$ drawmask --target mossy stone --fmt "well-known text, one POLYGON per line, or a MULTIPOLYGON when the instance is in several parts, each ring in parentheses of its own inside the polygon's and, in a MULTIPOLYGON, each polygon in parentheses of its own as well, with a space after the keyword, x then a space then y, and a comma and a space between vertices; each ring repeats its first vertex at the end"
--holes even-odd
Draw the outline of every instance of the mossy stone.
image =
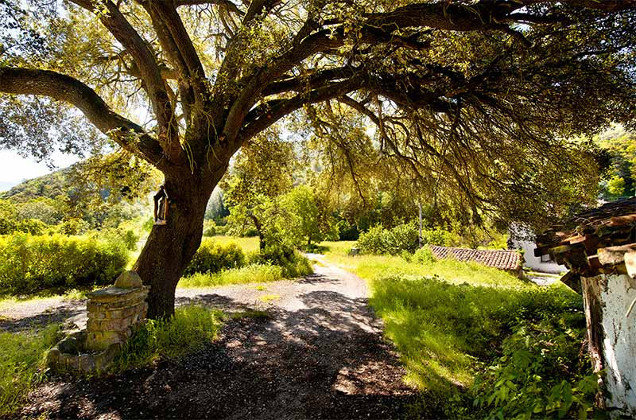
POLYGON ((140 288, 142 287, 142 281, 139 275, 134 271, 124 271, 116 280, 114 285, 115 287, 127 289, 140 288))

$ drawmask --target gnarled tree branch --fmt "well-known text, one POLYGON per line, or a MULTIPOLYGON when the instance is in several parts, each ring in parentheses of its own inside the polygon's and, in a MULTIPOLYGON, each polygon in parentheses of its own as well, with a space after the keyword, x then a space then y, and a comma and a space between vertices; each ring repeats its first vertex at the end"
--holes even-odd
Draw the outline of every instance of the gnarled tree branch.
POLYGON ((171 158, 177 160, 181 154, 178 136, 178 128, 174 114, 174 107, 170 100, 162 75, 161 70, 149 45, 137 32, 114 3, 108 0, 101 1, 97 3, 92 0, 69 0, 72 2, 96 14, 102 23, 115 38, 123 45, 133 58, 138 68, 153 108, 159 128, 159 140, 162 144, 171 158), (102 5, 106 10, 102 10, 102 5))
POLYGON ((0 67, 0 93, 46 96, 69 103, 80 109, 87 118, 101 131, 109 136, 124 149, 145 159, 161 170, 168 169, 171 165, 166 160, 159 142, 147 133, 138 125, 111 110, 102 98, 92 89, 78 80, 66 75, 51 71, 9 67, 0 67))

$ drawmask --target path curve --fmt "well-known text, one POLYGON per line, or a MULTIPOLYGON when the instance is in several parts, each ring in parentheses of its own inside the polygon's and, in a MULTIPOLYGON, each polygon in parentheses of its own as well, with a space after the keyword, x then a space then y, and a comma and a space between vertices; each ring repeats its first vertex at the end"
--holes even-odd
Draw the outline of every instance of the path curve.
POLYGON ((281 419, 320 418, 402 418, 407 407, 417 399, 417 392, 403 383, 404 371, 391 344, 383 339, 381 322, 368 307, 368 289, 365 281, 328 263, 319 255, 308 255, 319 263, 315 267, 315 274, 296 281, 282 281, 264 284, 266 291, 254 284, 203 289, 178 289, 178 304, 196 302, 233 311, 248 309, 267 309, 271 318, 239 318, 227 322, 217 340, 203 350, 178 361, 161 361, 156 366, 109 377, 89 380, 54 379, 33 392, 21 414, 28 417, 41 416, 71 418, 231 418, 281 419), (261 298, 266 295, 281 297, 266 302, 261 298))

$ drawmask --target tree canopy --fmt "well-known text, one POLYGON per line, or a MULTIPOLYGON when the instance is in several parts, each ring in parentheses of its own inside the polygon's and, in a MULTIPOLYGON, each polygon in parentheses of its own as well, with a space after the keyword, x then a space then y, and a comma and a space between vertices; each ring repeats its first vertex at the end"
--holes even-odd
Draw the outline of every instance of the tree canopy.
POLYGON ((310 132, 323 122, 325 111, 345 117, 361 115, 376 128, 369 139, 350 140, 339 146, 351 170, 360 141, 388 164, 388 174, 419 180, 419 189, 444 192, 444 199, 455 201, 477 222, 482 211, 498 211, 508 217, 531 219, 540 205, 546 214, 560 211, 556 193, 570 201, 584 198, 585 180, 591 178, 593 165, 587 145, 568 141, 576 135, 594 133, 613 121, 634 124, 634 28, 636 21, 634 0, 403 0, 399 1, 249 0, 51 0, 45 3, 28 0, 1 0, 0 5, 0 85, 1 99, 0 140, 3 147, 17 147, 43 158, 54 147, 81 152, 97 142, 98 136, 69 105, 82 112, 95 128, 127 152, 144 159, 164 173, 171 201, 171 223, 153 231, 136 267, 144 281, 151 283, 150 314, 171 312, 170 292, 198 245, 206 201, 227 168, 231 157, 243 144, 286 117, 301 113, 313 120, 310 132))

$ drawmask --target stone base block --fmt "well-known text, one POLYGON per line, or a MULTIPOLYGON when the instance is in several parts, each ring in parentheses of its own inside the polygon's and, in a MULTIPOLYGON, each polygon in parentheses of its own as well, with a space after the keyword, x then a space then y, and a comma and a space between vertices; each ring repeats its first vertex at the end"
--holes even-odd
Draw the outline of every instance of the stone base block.
POLYGON ((85 347, 87 335, 83 330, 70 335, 58 343, 58 345, 50 350, 47 356, 47 365, 56 372, 74 372, 87 373, 104 370, 110 366, 121 349, 121 343, 113 343, 101 351, 91 352, 85 347))

